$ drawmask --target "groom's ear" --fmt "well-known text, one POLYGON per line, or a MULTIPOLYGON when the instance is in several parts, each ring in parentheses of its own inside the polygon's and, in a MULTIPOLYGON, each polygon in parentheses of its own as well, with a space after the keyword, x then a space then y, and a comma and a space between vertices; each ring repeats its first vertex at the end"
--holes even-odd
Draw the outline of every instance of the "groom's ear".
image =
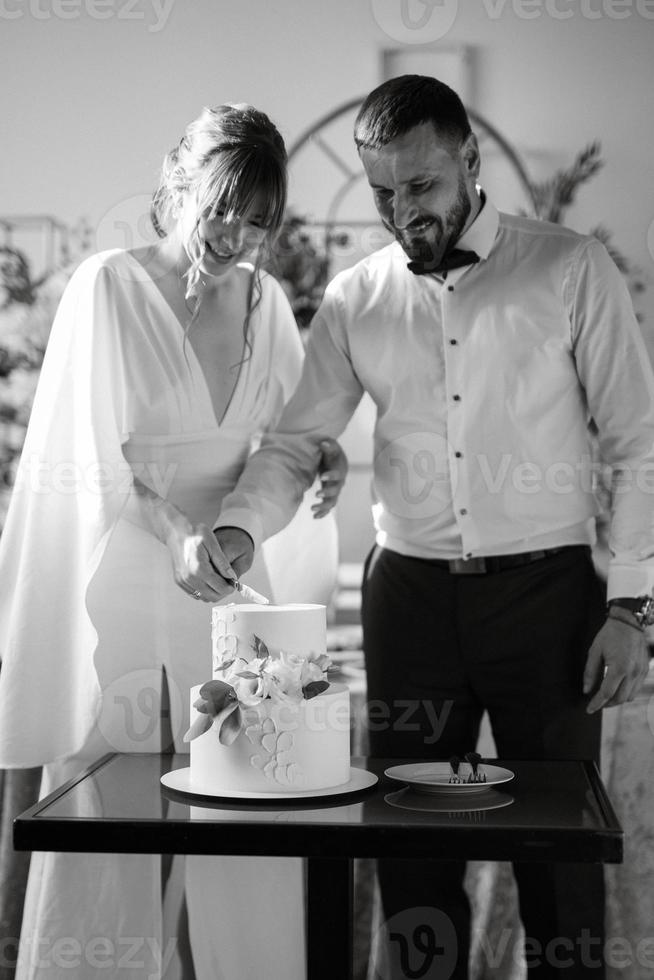
POLYGON ((481 161, 481 157, 478 143, 476 135, 471 132, 466 138, 460 149, 460 157, 468 175, 476 180, 479 176, 481 161))

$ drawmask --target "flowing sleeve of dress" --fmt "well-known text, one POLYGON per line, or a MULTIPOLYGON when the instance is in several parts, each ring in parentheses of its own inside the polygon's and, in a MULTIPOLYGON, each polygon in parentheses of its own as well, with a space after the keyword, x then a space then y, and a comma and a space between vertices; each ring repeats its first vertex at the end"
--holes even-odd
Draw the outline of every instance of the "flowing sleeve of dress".
MULTIPOLYGON (((315 602, 328 605, 335 589, 338 560, 338 538, 336 522, 332 512, 323 518, 315 519, 310 506, 316 502, 316 484, 306 492, 294 518, 286 527, 263 543, 262 552, 271 584, 273 602, 278 603, 315 602)), ((268 322, 266 329, 269 338, 270 380, 268 385, 267 430, 273 429, 279 420, 284 406, 294 392, 300 377, 304 355, 298 329, 287 299, 280 286, 268 276, 266 284, 271 291, 268 322)))
POLYGON ((85 603, 88 587, 131 489, 131 473, 120 449, 125 437, 125 368, 120 330, 120 292, 113 274, 98 255, 84 261, 73 274, 58 308, 45 356, 0 549, 0 768, 35 767, 72 754, 81 747, 99 711, 99 688, 93 660, 97 639, 85 603))

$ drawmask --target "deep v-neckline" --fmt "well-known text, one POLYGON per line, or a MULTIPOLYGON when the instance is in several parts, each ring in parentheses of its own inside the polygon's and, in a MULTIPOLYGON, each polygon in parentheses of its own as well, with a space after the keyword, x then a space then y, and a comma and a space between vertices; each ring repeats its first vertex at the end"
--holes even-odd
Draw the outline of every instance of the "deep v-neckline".
MULTIPOLYGON (((208 412, 218 430, 223 426, 232 406, 243 375, 243 366, 247 345, 247 341, 244 335, 241 357, 238 363, 238 374, 219 420, 211 394, 211 390, 200 360, 187 336, 187 345, 190 355, 190 360, 185 356, 186 362, 194 375, 198 378, 203 389, 208 412)), ((146 275, 163 309, 175 323, 176 328, 179 332, 183 343, 186 329, 173 307, 146 267, 132 253, 127 252, 131 260, 136 263, 146 275)), ((252 277, 248 289, 248 309, 251 303, 253 284, 252 277)))

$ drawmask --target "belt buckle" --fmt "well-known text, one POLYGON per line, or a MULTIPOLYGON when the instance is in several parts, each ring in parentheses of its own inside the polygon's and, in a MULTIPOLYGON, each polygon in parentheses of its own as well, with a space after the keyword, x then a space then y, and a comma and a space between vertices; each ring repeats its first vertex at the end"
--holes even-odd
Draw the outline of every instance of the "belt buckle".
POLYGON ((462 558, 449 561, 449 570, 451 574, 463 575, 470 574, 484 574, 487 570, 485 558, 482 556, 465 559, 462 558))

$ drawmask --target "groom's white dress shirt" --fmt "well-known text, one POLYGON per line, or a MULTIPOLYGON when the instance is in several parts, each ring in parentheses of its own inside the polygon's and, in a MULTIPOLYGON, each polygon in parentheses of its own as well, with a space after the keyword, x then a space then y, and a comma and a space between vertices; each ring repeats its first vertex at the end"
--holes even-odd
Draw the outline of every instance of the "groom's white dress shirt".
POLYGON ((423 558, 460 558, 505 554, 593 542, 597 505, 590 419, 597 428, 601 457, 612 469, 613 489, 608 596, 640 595, 654 587, 654 378, 623 278, 600 241, 551 223, 499 213, 488 200, 457 246, 478 252, 479 263, 450 272, 444 281, 435 275, 414 276, 398 243, 391 244, 334 277, 312 324, 302 378, 279 423, 250 461, 234 492, 225 499, 219 523, 243 527, 257 545, 289 521, 303 491, 313 478, 320 437, 341 434, 366 390, 376 404, 372 501, 377 543, 400 553, 423 558))

